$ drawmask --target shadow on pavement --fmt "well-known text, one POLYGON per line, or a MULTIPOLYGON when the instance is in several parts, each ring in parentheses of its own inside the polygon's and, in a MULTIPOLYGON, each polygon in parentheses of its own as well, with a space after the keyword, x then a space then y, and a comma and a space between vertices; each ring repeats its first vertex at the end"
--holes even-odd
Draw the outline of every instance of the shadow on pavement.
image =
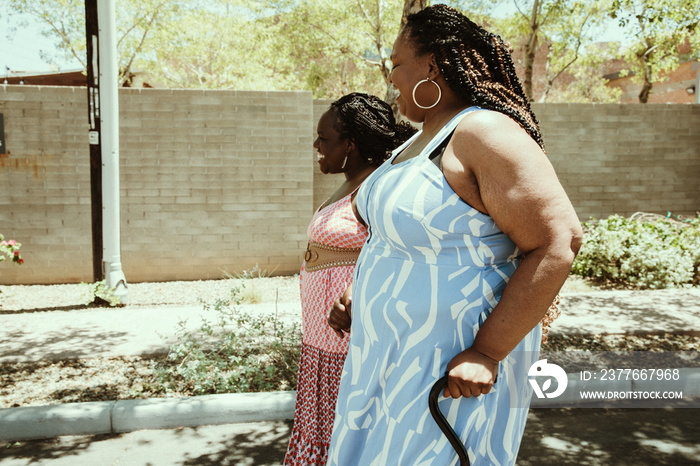
POLYGON ((120 434, 81 436, 66 436, 53 439, 26 441, 0 445, 0 465, 6 466, 32 465, 71 466, 80 465, 124 464, 132 466, 169 466, 184 465, 211 466, 218 465, 265 466, 282 465, 292 428, 291 421, 268 422, 160 430, 146 430, 120 434))
POLYGON ((92 310, 105 307, 107 306, 97 306, 90 304, 74 304, 76 305, 71 305, 48 307, 25 308, 17 310, 11 309, 5 310, 0 308, 0 315, 24 314, 31 313, 43 312, 64 311, 87 310, 88 309, 92 310))
POLYGON ((555 321, 557 333, 580 333, 584 328, 586 333, 647 333, 652 329, 670 331, 696 330, 697 317, 695 310, 700 310, 700 306, 687 298, 674 296, 670 293, 652 294, 645 290, 625 291, 614 294, 604 292, 576 295, 578 294, 566 295, 561 305, 562 313, 569 313, 567 324, 561 321, 555 321), (614 322, 616 330, 612 331, 608 328, 614 322), (601 330, 593 330, 598 325, 601 330), (663 327, 658 326, 663 321, 663 327))
POLYGON ((56 361, 88 357, 92 357, 118 345, 122 345, 129 342, 129 333, 122 331, 107 331, 96 325, 92 328, 81 328, 75 329, 65 328, 36 335, 26 334, 21 329, 8 334, 8 341, 4 342, 0 355, 1 362, 30 361, 38 360, 45 361, 56 361))
POLYGON ((81 464, 80 458, 93 443, 100 442, 112 438, 118 438, 120 435, 109 434, 111 435, 101 435, 66 437, 7 443, 0 445, 0 464, 43 464, 60 459, 66 459, 70 458, 77 464, 81 464), (15 460, 11 462, 8 462, 10 458, 15 460))
POLYGON ((292 422, 278 424, 274 430, 266 432, 249 432, 236 434, 221 445, 211 445, 211 450, 220 450, 184 460, 181 464, 191 466, 247 465, 274 466, 272 465, 282 465, 291 433, 292 422))
POLYGON ((518 457, 517 466, 554 465, 700 465, 700 425, 698 421, 698 410, 689 408, 669 409, 635 409, 582 408, 578 409, 530 409, 523 442, 518 457))
MULTIPOLYGON (((516 464, 520 466, 603 465, 608 466, 683 465, 700 465, 700 428, 697 409, 584 409, 538 408, 530 411, 523 441, 516 464)), ((57 439, 22 442, 0 448, 0 464, 9 466, 50 464, 54 466, 72 465, 119 464, 162 466, 188 465, 192 466, 237 465, 254 465, 269 466, 282 464, 292 426, 291 422, 266 422, 262 423, 208 426, 157 431, 138 431, 126 434, 112 435, 64 437, 57 439)))

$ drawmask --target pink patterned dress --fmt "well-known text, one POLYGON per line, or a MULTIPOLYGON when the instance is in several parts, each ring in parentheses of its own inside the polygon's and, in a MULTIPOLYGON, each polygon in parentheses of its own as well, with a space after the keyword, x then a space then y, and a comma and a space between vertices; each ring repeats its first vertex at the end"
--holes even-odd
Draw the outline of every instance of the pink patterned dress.
MULTIPOLYGON (((301 354, 299 364, 294 425, 285 459, 285 465, 325 465, 335 416, 335 408, 341 373, 348 349, 348 335, 340 339, 327 323, 327 317, 335 299, 341 295, 352 281, 355 266, 339 266, 307 272, 303 263, 301 268, 300 279, 303 331, 301 354)), ((309 241, 341 248, 361 248, 368 235, 367 229, 357 221, 352 211, 351 194, 315 212, 308 229, 309 241)))

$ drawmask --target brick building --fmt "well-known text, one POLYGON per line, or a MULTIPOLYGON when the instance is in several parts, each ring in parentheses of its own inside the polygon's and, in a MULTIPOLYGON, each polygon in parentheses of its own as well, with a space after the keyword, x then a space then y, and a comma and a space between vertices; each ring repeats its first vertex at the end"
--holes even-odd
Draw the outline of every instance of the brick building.
MULTIPOLYGON (((679 57, 686 57, 674 71, 665 71, 660 73, 660 78, 654 83, 647 103, 700 103, 700 63, 697 57, 693 56, 690 43, 687 41, 678 48, 679 57)), ((629 63, 619 59, 607 62, 605 68, 603 77, 609 80, 608 85, 610 87, 621 89, 622 93, 620 99, 620 103, 638 103, 642 86, 641 82, 635 82, 634 75, 625 73, 629 70, 629 63)))

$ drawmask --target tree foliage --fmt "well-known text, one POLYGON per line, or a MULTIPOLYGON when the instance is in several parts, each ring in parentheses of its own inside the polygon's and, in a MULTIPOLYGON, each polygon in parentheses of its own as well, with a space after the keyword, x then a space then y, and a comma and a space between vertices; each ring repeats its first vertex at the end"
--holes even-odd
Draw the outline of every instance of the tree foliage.
POLYGON ((540 101, 555 102, 584 103, 605 103, 618 102, 623 91, 616 87, 607 87, 608 80, 604 78, 605 63, 616 59, 619 54, 620 43, 593 43, 586 46, 576 61, 572 63, 565 71, 568 75, 565 83, 562 79, 557 84, 552 80, 547 80, 547 85, 552 85, 550 89, 539 98, 540 101))
POLYGON ((387 86, 390 70, 389 54, 400 25, 402 6, 398 2, 386 0, 339 0, 332 2, 321 0, 312 0, 297 2, 290 0, 283 12, 276 16, 276 34, 279 39, 280 53, 289 59, 290 66, 305 88, 313 91, 315 97, 336 97, 358 89, 382 96, 387 86))
MULTIPOLYGON (((364 91, 383 97, 390 103, 395 99, 389 81, 391 48, 405 16, 426 7, 429 0, 303 0, 119 0, 116 7, 120 80, 125 83, 136 72, 144 72, 153 84, 160 87, 265 90, 311 90, 315 98, 335 98, 352 91, 364 91)), ((636 79, 643 80, 647 97, 661 70, 678 65, 677 45, 688 38, 694 46, 698 43, 697 25, 700 0, 496 0, 446 0, 447 4, 461 10, 474 21, 499 34, 513 46, 515 59, 523 70, 521 77, 529 97, 535 101, 610 101, 618 98, 620 92, 606 87, 600 65, 616 56, 616 47, 595 44, 604 20, 615 17, 635 41, 627 56, 636 79), (496 17, 493 10, 505 6, 508 14, 496 17)), ((73 58, 85 66, 85 47, 84 0, 6 0, 10 13, 30 14, 47 26, 44 33, 55 41, 60 54, 44 53, 46 62, 54 62, 62 55, 73 58)))
POLYGON ((700 50, 700 25, 700 0, 614 0, 609 10, 612 17, 618 19, 627 36, 634 44, 626 50, 625 58, 630 65, 634 80, 643 84, 639 96, 639 103, 646 103, 653 88, 653 83, 659 81, 661 71, 674 69, 681 61, 680 46, 687 41, 696 53, 700 50))
POLYGON ((178 6, 178 14, 170 19, 168 27, 153 36, 140 60, 141 66, 155 82, 162 86, 178 88, 240 89, 261 90, 285 88, 284 73, 279 73, 276 64, 274 41, 269 31, 263 25, 267 11, 259 6, 259 2, 240 0, 218 0, 212 1, 193 0, 181 2, 178 6))
POLYGON ((559 100, 563 96, 572 94, 568 83, 556 86, 566 78, 570 81, 574 78, 583 78, 587 83, 587 90, 593 85, 598 96, 605 100, 609 98, 604 90, 605 82, 597 72, 596 47, 593 47, 602 23, 606 17, 608 0, 590 1, 568 0, 502 0, 500 4, 512 5, 514 12, 502 19, 490 19, 494 24, 493 29, 513 46, 515 59, 521 66, 524 91, 531 101, 559 100), (537 61, 545 63, 543 69, 536 69, 537 61))
MULTIPOLYGON (((41 33, 55 41, 58 53, 43 51, 42 58, 49 63, 55 63, 59 57, 76 59, 85 69, 86 60, 85 5, 84 0, 8 0, 10 8, 9 13, 23 13, 33 17, 49 27, 41 33)), ((128 80, 136 62, 143 53, 149 37, 167 27, 173 17, 177 16, 178 6, 176 0, 120 0, 116 5, 116 18, 118 62, 120 82, 128 80)))

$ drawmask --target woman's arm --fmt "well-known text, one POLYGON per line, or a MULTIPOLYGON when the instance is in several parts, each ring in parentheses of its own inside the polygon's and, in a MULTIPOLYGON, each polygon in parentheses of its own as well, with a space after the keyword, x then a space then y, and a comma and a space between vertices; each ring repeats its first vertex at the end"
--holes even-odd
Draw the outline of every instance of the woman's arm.
POLYGON ((448 367, 451 376, 447 391, 454 396, 487 393, 492 385, 497 369, 497 362, 503 359, 541 320, 565 281, 582 240, 582 232, 579 220, 546 155, 524 129, 513 120, 501 113, 479 111, 468 116, 460 123, 443 157, 443 171, 448 182, 467 203, 490 216, 504 233, 514 241, 523 256, 519 266, 509 281, 499 302, 480 329, 471 348, 454 358, 448 367))

